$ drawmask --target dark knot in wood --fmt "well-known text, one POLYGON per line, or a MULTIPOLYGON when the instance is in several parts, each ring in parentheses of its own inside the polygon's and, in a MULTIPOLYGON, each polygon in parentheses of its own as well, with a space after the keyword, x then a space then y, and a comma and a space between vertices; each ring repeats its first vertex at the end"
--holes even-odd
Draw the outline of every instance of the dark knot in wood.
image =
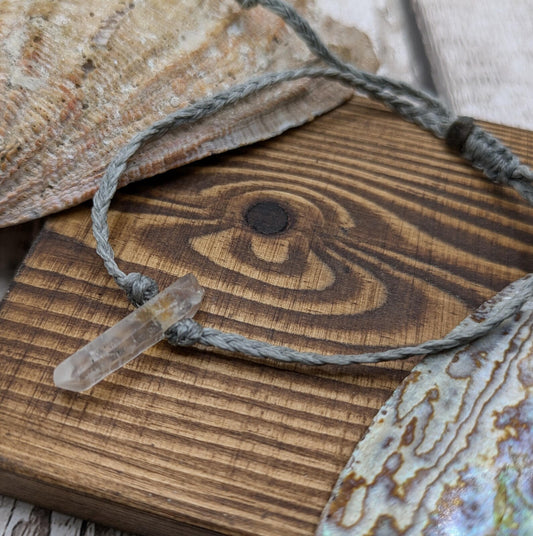
POLYGON ((246 222, 252 229, 261 234, 270 235, 280 233, 287 229, 289 222, 289 214, 278 202, 272 201, 261 201, 250 206, 246 212, 244 217, 246 222))

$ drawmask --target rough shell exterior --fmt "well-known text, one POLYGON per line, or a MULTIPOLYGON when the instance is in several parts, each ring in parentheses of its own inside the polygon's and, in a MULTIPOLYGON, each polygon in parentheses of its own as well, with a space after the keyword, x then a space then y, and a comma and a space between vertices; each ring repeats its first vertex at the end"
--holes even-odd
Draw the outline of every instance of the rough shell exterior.
MULTIPOLYGON (((117 149, 136 133, 177 108, 258 74, 301 64, 310 58, 309 54, 281 21, 261 8, 244 11, 232 0, 141 0, 129 1, 107 0, 68 1, 36 0, 0 0, 0 227, 35 218, 76 204, 91 197, 107 164, 117 149)), ((288 128, 309 120, 345 100, 351 92, 332 83, 303 81, 275 89, 182 133, 175 133, 146 148, 131 165, 122 183, 150 176, 204 156, 275 135, 288 128)), ((361 54, 359 64, 366 69, 377 69, 376 59, 366 36, 354 29, 348 36, 361 54)), ((314 0, 294 2, 307 15, 313 12, 314 0)))
MULTIPOLYGON (((533 303, 528 302, 518 315, 504 323, 489 335, 461 349, 431 356, 418 364, 377 415, 368 433, 359 444, 341 475, 323 515, 317 536, 445 536, 453 535, 476 536, 508 535, 525 536, 533 534, 533 347, 531 335, 533 327, 533 303)), ((512 285, 486 304, 489 308, 505 298, 512 285)), ((473 322, 483 322, 483 306, 470 317, 473 322)))

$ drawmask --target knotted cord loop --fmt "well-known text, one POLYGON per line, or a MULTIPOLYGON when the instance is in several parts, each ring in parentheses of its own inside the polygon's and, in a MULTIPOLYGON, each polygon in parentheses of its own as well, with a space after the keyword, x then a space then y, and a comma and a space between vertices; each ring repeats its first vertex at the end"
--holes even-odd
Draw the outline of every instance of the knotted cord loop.
POLYGON ((132 272, 120 279, 119 285, 125 291, 130 302, 137 308, 155 296, 159 292, 157 283, 149 277, 137 272, 132 272))
POLYGON ((460 116, 449 127, 445 137, 445 141, 448 146, 460 153, 463 152, 466 141, 470 135, 474 127, 474 121, 472 117, 460 116))
POLYGON ((464 143, 462 154, 467 160, 469 160, 474 168, 482 170, 491 181, 499 184, 508 185, 514 171, 520 164, 519 159, 506 147, 496 138, 489 133, 477 126, 474 126, 464 143))
POLYGON ((191 346, 201 341, 204 329, 200 324, 189 318, 187 318, 173 325, 166 331, 165 336, 170 344, 178 346, 191 346))

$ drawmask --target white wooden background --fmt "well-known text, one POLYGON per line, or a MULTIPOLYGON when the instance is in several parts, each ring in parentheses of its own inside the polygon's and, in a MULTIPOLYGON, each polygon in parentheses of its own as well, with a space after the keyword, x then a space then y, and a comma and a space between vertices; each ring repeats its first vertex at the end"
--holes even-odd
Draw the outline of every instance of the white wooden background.
MULTIPOLYGON (((480 2, 449 0, 324 0, 321 4, 321 9, 325 15, 351 22, 370 37, 381 66, 379 72, 437 92, 457 113, 533 130, 533 0, 514 0, 508 3, 497 0, 484 0, 480 2)), ((0 536, 118 536, 124 533, 43 509, 11 498, 0 496, 0 536)), ((41 222, 34 222, 7 229, 0 229, 0 299, 5 292, 17 266, 40 228, 41 222)))

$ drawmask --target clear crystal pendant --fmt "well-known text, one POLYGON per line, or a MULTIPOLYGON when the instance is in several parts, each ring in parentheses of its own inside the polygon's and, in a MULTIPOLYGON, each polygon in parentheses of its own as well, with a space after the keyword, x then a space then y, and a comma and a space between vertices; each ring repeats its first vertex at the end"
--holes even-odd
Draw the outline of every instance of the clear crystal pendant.
POLYGON ((54 382, 57 387, 73 391, 80 392, 88 389, 163 339, 166 331, 174 324, 185 318, 192 318, 200 306, 204 291, 193 274, 189 274, 181 278, 81 349, 57 366, 54 372, 54 382))

